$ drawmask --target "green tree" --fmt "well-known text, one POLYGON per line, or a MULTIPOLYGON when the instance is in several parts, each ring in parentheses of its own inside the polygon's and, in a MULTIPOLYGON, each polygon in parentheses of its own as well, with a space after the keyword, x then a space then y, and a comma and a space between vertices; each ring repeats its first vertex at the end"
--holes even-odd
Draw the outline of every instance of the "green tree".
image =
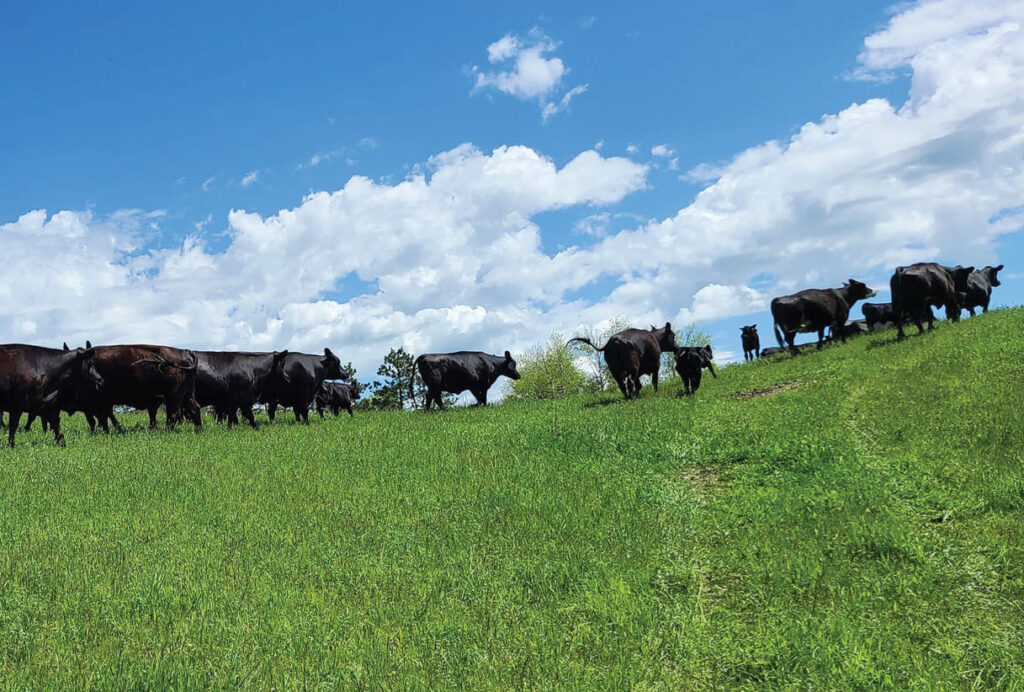
POLYGON ((565 344, 565 337, 556 333, 551 335, 546 345, 535 347, 517 358, 517 368, 521 376, 519 380, 512 382, 512 394, 518 398, 535 400, 559 398, 588 391, 588 379, 575 365, 573 349, 565 344))
MULTIPOLYGON (((582 363, 588 391, 593 392, 599 392, 615 386, 614 381, 601 353, 583 343, 574 342, 570 346, 572 355, 582 363)), ((610 320, 606 327, 600 329, 592 325, 581 325, 574 335, 588 339, 597 346, 603 346, 612 335, 630 327, 629 323, 623 317, 617 316, 610 320)))
POLYGON ((414 378, 416 393, 422 393, 422 386, 413 372, 413 366, 414 360, 412 355, 400 347, 391 349, 378 369, 377 374, 381 379, 370 386, 371 394, 367 401, 366 407, 377 409, 401 409, 409 405, 414 405, 414 400, 409 397, 410 378, 414 378))

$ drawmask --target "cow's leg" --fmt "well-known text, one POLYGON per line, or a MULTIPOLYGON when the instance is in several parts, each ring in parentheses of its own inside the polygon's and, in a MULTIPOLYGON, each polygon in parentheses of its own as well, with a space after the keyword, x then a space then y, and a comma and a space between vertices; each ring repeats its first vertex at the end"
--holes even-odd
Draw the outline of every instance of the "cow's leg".
MULTIPOLYGON (((652 373, 652 385, 655 392, 659 391, 658 390, 658 369, 654 369, 656 370, 652 373)), ((660 367, 660 362, 659 365, 660 367)))
POLYGON ((276 402, 272 402, 267 405, 267 412, 269 420, 272 424, 274 422, 278 405, 276 402))
POLYGON ((477 405, 487 405, 487 390, 481 390, 479 391, 474 391, 473 394, 477 401, 477 405))
POLYGON ((354 417, 353 409, 351 404, 349 403, 344 407, 347 411, 350 416, 350 417, 354 417))
POLYGON ((14 448, 15 444, 15 435, 17 431, 21 415, 21 411, 17 410, 10 410, 9 413, 8 438, 8 443, 9 447, 14 448))
MULTIPOLYGON (((61 430, 60 421, 60 410, 58 409, 50 421, 49 426, 53 431, 55 444, 62 447, 65 446, 65 437, 61 430)), ((42 420, 47 420, 44 416, 42 420)))
POLYGON ((321 404, 317 403, 315 406, 315 409, 321 419, 324 419, 324 408, 321 404))
POLYGON ((613 377, 620 389, 624 397, 627 401, 630 397, 627 384, 629 383, 628 376, 622 376, 617 373, 613 373, 613 377))
MULTIPOLYGON (((158 428, 157 415, 159 408, 159 404, 155 405, 150 405, 147 409, 149 417, 149 427, 151 430, 158 428)), ((167 424, 168 428, 172 428, 172 418, 169 410, 167 416, 167 424)))
POLYGON ((443 393, 441 389, 436 389, 433 393, 434 400, 439 409, 443 411, 445 410, 443 399, 443 393))
POLYGON ((796 331, 785 331, 784 334, 784 338, 789 348, 791 355, 798 355, 799 351, 795 348, 795 341, 796 331))
POLYGON ((824 343, 825 327, 818 329, 818 340, 817 347, 819 350, 823 348, 824 343))
POLYGON ((308 406, 298 406, 295 408, 297 421, 301 422, 309 426, 308 406))
POLYGON ((91 433, 95 433, 96 423, 95 416, 91 412, 85 411, 84 414, 91 433))
MULTIPOLYGON (((30 412, 27 417, 27 421, 24 428, 24 432, 30 432, 31 425, 37 417, 35 413, 30 412)), ((45 433, 45 428, 44 431, 45 433)))
POLYGON ((227 428, 229 429, 233 428, 234 425, 238 424, 237 409, 233 406, 227 411, 226 416, 227 422, 227 428))
MULTIPOLYGON (((984 300, 984 301, 981 306, 982 310, 983 313, 987 313, 989 309, 990 300, 990 296, 984 300)), ((974 315, 973 310, 972 308, 972 313, 971 311, 972 316, 974 315)))
MULTIPOLYGON (((118 420, 113 412, 113 407, 107 407, 103 414, 109 419, 113 426, 116 432, 124 434, 125 430, 118 420)), ((105 432, 107 429, 105 424, 104 426, 105 432)))

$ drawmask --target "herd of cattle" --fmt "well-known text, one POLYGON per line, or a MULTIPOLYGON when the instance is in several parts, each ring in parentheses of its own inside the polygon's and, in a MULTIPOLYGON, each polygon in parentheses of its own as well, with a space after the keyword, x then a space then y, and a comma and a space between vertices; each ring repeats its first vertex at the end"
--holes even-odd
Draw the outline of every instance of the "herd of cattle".
POLYGON ((159 407, 164 406, 169 429, 184 421, 192 422, 198 431, 201 427, 201 408, 211 407, 216 417, 231 426, 238 422, 239 412, 254 429, 253 405, 264 404, 272 422, 278 406, 292 407, 297 420, 308 423, 309 408, 314 405, 321 414, 328 408, 337 415, 343 407, 351 413, 351 400, 359 395, 350 386, 328 380, 348 379, 337 356, 327 347, 322 355, 283 351, 267 353, 198 351, 163 346, 141 345, 92 346, 87 340, 85 347, 56 349, 22 344, 0 345, 0 410, 8 412, 8 443, 12 448, 22 414, 28 414, 27 431, 36 417, 41 419, 44 429, 51 427, 57 444, 64 443, 60 425, 60 413, 83 412, 91 431, 98 425, 107 433, 111 425, 121 430, 114 407, 127 406, 148 412, 151 428, 156 426, 159 407))
MULTIPOLYGON (((360 394, 353 386, 335 381, 349 379, 337 356, 327 347, 322 355, 286 351, 252 352, 197 351, 163 346, 141 345, 92 346, 87 340, 85 347, 56 349, 22 344, 0 345, 0 411, 8 412, 8 443, 12 448, 22 414, 28 414, 27 431, 36 417, 53 432, 55 441, 61 445, 60 413, 83 412, 91 430, 121 428, 115 416, 115 407, 126 406, 148 411, 151 428, 156 426, 159 407, 164 406, 169 429, 186 420, 200 430, 202 407, 211 407, 217 420, 232 426, 242 417, 256 429, 253 406, 263 404, 272 423, 279 407, 292 407, 296 420, 309 423, 309 409, 352 412, 352 403, 360 394)), ((771 307, 779 349, 761 349, 755 325, 742 327, 743 352, 748 360, 787 349, 795 355, 799 350, 794 342, 796 333, 817 332, 820 349, 828 329, 838 339, 893 323, 903 339, 903 323, 910 318, 923 333, 923 319, 933 328, 932 307, 945 307, 947 318, 956 322, 962 309, 986 311, 1002 265, 980 269, 923 263, 897 268, 891 280, 892 304, 864 304, 865 320, 847 321, 853 303, 876 295, 866 284, 852 279, 839 288, 806 290, 772 300, 771 307)), ((670 322, 659 328, 622 330, 600 347, 583 337, 572 338, 601 352, 625 399, 639 397, 642 376, 649 375, 656 392, 663 353, 672 353, 687 395, 697 391, 704 368, 715 376, 711 346, 678 346, 670 322)), ((486 404, 488 390, 500 376, 520 379, 513 356, 507 350, 502 357, 474 351, 418 356, 409 379, 411 401, 416 370, 427 390, 425 406, 444 408, 443 394, 470 391, 480 404, 486 404)))
POLYGON ((950 267, 934 263, 920 263, 896 269, 890 280, 892 303, 865 303, 862 308, 864 319, 848 320, 850 310, 856 301, 874 296, 875 292, 862 283, 853 279, 836 289, 812 289, 773 299, 771 306, 778 346, 761 349, 756 325, 741 326, 741 339, 745 360, 771 356, 788 350, 795 355, 801 348, 794 343, 796 333, 818 332, 818 349, 823 345, 827 328, 831 339, 840 339, 896 326, 899 339, 905 338, 904 325, 910 319, 922 334, 923 322, 927 321, 930 330, 934 327, 935 317, 932 308, 945 307, 947 320, 958 321, 962 311, 967 310, 973 317, 977 308, 987 313, 993 288, 1000 286, 998 275, 1005 265, 987 266, 981 269, 960 266, 950 267))

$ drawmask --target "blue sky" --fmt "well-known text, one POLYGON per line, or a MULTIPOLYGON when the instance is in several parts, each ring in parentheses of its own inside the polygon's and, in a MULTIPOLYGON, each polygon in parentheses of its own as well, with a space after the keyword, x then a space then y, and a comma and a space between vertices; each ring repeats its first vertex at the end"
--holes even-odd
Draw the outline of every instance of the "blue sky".
POLYGON ((330 344, 367 371, 392 344, 422 349, 527 347, 550 332, 619 315, 639 324, 656 319, 696 320, 712 332, 720 353, 739 352, 738 325, 757 321, 768 335, 767 299, 779 292, 859 276, 881 286, 894 264, 919 259, 1008 264, 996 303, 1021 303, 1020 192, 1012 113, 1019 97, 1002 93, 1020 78, 1020 2, 981 2, 968 8, 938 0, 890 8, 888 3, 654 3, 640 10, 617 3, 394 5, 345 6, 334 3, 150 4, 8 3, 0 12, 0 71, 6 107, 0 110, 0 222, 15 270, 8 273, 7 340, 161 340, 198 347, 309 348, 330 344), (49 260, 72 268, 53 297, 24 296, 49 260), (945 79, 978 108, 962 114, 945 96, 945 79), (516 73, 515 60, 534 51, 539 74, 516 73), (578 175, 542 177, 578 159, 578 175), (691 206, 706 187, 713 211, 691 206), (913 142, 870 148, 911 132, 913 142))

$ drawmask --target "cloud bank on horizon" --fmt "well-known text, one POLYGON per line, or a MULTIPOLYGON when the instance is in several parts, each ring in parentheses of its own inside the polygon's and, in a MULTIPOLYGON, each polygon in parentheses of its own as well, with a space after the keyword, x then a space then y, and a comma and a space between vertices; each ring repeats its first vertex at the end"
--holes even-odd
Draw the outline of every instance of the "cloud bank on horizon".
MULTIPOLYGON (((126 209, 103 217, 90 211, 30 211, 0 228, 6 251, 3 297, 7 340, 40 343, 142 341, 205 348, 318 350, 329 344, 367 373, 389 348, 401 345, 414 352, 468 348, 521 350, 551 333, 626 315, 635 324, 707 322, 763 310, 771 294, 851 276, 878 276, 896 264, 941 257, 970 257, 976 264, 996 260, 996 240, 1024 223, 1024 6, 1021 2, 928 0, 898 10, 880 31, 868 37, 849 78, 877 80, 909 72, 911 89, 902 105, 875 98, 808 122, 785 141, 767 141, 723 162, 707 162, 683 174, 707 185, 676 214, 615 233, 606 229, 614 205, 650 184, 648 165, 587 149, 560 167, 538 150, 506 145, 485 153, 468 143, 433 156, 403 181, 391 184, 355 175, 340 190, 310 193, 294 207, 269 216, 233 209, 226 218, 230 242, 222 252, 211 251, 202 226, 181 244, 153 250, 149 240, 161 222, 161 213, 126 209), (572 247, 546 251, 537 217, 546 212, 580 206, 593 222, 572 247), (587 300, 576 294, 597 284, 611 286, 602 297, 587 300)), ((549 38, 505 36, 487 49, 494 72, 476 72, 477 85, 558 108, 572 90, 557 98, 566 71, 549 38)), ((652 155, 663 160, 675 153, 661 144, 652 155)))

